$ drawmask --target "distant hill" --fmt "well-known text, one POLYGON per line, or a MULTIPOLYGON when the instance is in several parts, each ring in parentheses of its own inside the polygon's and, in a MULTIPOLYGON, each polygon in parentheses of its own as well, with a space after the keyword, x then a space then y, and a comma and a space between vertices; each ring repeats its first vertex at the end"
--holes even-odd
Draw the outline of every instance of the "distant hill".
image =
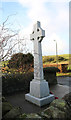
MULTIPOLYGON (((43 64, 56 63, 56 55, 50 55, 48 56, 43 56, 43 64)), ((58 55, 58 63, 68 63, 71 56, 71 53, 70 55, 68 54, 64 54, 62 55, 58 55)))

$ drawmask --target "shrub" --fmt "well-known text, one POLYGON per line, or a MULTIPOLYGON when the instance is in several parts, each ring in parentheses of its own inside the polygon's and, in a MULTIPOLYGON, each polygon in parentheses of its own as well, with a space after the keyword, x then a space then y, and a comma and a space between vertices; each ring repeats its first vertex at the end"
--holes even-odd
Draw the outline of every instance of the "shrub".
POLYGON ((9 60, 8 67, 11 68, 16 68, 17 69, 22 68, 22 72, 23 70, 26 71, 27 71, 32 67, 33 63, 33 55, 31 53, 25 54, 21 53, 17 53, 17 54, 12 55, 11 59, 9 60))
MULTIPOLYGON (((15 74, 7 74, 2 76, 2 93, 3 95, 11 93, 16 93, 14 92, 20 91, 29 92, 30 85, 30 81, 34 78, 33 72, 27 72, 29 73, 25 73, 21 74, 23 73, 19 74, 21 73, 15 74)), ((50 73, 51 71, 51 76, 52 78, 52 73, 60 72, 59 71, 59 69, 54 67, 46 67, 48 68, 44 68, 44 76, 47 81, 47 73, 50 73)), ((50 75, 48 75, 48 81, 50 84, 50 75)))
POLYGON ((44 72, 50 72, 48 73, 53 72, 60 72, 60 70, 56 67, 46 67, 45 69, 44 67, 44 72))
POLYGON ((2 93, 3 95, 11 93, 16 93, 14 92, 21 91, 28 92, 29 91, 30 83, 30 82, 33 78, 33 73, 25 73, 23 74, 9 74, 2 76, 2 93))

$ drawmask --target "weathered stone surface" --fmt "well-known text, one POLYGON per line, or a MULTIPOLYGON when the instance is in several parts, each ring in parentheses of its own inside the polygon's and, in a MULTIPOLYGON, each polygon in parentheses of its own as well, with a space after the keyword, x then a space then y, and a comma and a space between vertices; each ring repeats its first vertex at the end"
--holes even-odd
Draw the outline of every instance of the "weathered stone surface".
POLYGON ((12 109, 12 105, 11 104, 7 102, 3 102, 2 105, 2 115, 4 115, 12 109))
POLYGON ((71 92, 67 94, 61 99, 64 99, 70 108, 71 106, 71 92))
POLYGON ((70 120, 71 118, 71 92, 67 94, 61 99, 64 99, 65 100, 67 104, 67 108, 66 117, 70 120))
POLYGON ((13 118, 18 118, 21 114, 21 109, 19 108, 14 108, 10 110, 3 118, 5 119, 10 118, 10 119, 13 118))
POLYGON ((41 118, 41 116, 39 116, 39 115, 35 113, 30 113, 32 114, 27 114, 27 117, 25 118, 41 118))
POLYGON ((27 114, 23 113, 25 114, 20 115, 19 118, 24 120, 27 116, 27 114))
POLYGON ((44 110, 43 115, 44 117, 51 118, 65 118, 65 112, 62 111, 55 107, 51 106, 50 107, 44 110))
POLYGON ((41 116, 45 118, 60 118, 69 119, 70 120, 71 116, 70 115, 70 109, 65 101, 61 99, 62 100, 57 100, 59 99, 55 100, 51 103, 49 107, 42 112, 41 111, 41 116))
POLYGON ((34 118, 39 119, 42 117, 35 113, 25 114, 25 113, 21 115, 20 115, 19 119, 20 118, 24 120, 25 118, 28 119, 36 119, 34 118))
POLYGON ((66 106, 67 106, 65 101, 60 99, 57 99, 53 101, 50 105, 59 109, 59 110, 66 111, 66 106))

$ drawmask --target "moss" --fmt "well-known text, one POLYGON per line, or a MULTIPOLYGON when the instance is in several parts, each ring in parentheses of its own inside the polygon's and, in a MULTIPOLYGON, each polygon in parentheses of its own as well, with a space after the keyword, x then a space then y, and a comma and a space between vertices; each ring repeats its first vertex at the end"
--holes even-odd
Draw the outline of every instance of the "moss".
POLYGON ((60 99, 56 99, 58 100, 55 100, 51 103, 49 107, 42 112, 41 111, 41 116, 45 118, 64 118, 65 120, 65 118, 70 120, 71 118, 71 113, 70 115, 71 111, 67 104, 64 100, 60 99))
POLYGON ((40 115, 43 119, 49 118, 51 117, 47 114, 43 112, 41 112, 40 115))
POLYGON ((44 110, 44 114, 43 115, 48 117, 46 118, 50 117, 48 118, 65 118, 65 112, 62 111, 55 107, 51 106, 50 107, 44 110))
POLYGON ((58 104, 63 107, 65 106, 65 102, 63 102, 58 104))
POLYGON ((66 102, 63 100, 62 100, 56 99, 58 100, 54 100, 50 105, 56 107, 61 110, 64 111, 66 110, 66 102))
POLYGON ((34 113, 30 113, 32 114, 27 114, 27 118, 41 118, 38 114, 34 113))
POLYGON ((27 117, 27 115, 25 113, 21 115, 20 114, 19 118, 23 118, 22 119, 27 117))
POLYGON ((67 94, 61 99, 64 99, 70 108, 71 106, 71 92, 67 94))

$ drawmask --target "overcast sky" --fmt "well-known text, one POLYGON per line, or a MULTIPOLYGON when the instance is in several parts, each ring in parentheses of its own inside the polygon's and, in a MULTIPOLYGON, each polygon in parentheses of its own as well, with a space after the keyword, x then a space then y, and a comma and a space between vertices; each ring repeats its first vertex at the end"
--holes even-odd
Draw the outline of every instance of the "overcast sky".
POLYGON ((45 31, 45 37, 42 42, 42 51, 43 55, 55 55, 56 48, 55 45, 56 45, 54 41, 52 40, 56 40, 57 42, 58 50, 58 54, 68 54, 69 52, 69 2, 66 1, 68 0, 60 0, 57 2, 56 2, 57 0, 6 0, 1 0, 0 5, 0 17, 1 21, 0 22, 3 22, 7 17, 8 16, 12 14, 17 14, 10 17, 9 22, 13 24, 13 29, 19 29, 20 31, 19 33, 20 37, 27 36, 27 46, 29 49, 29 51, 33 51, 33 43, 29 40, 29 36, 31 33, 33 28, 33 24, 35 24, 37 20, 41 22, 41 26, 45 31), (61 1, 63 2, 58 2, 61 1))

